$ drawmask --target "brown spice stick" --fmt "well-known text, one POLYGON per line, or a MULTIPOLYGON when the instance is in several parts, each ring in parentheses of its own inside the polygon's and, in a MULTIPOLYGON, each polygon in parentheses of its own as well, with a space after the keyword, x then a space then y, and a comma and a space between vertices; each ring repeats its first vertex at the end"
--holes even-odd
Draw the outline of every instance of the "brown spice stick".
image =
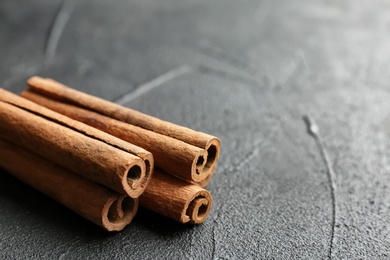
POLYGON ((186 223, 199 224, 206 220, 212 206, 212 195, 206 190, 197 185, 186 182, 163 172, 155 168, 152 179, 145 191, 140 197, 140 205, 148 209, 170 218, 181 223, 186 223))
POLYGON ((49 196, 78 214, 109 231, 118 231, 122 229, 131 222, 137 211, 138 205, 138 199, 133 199, 125 195, 116 193, 100 185, 87 180, 23 148, 0 138, 0 167, 6 170, 17 178, 36 189, 49 196))
POLYGON ((31 89, 43 95, 65 102, 70 103, 124 122, 164 135, 174 138, 206 150, 207 156, 204 168, 205 176, 210 175, 215 168, 220 152, 220 142, 218 138, 213 136, 171 123, 159 119, 142 113, 93 96, 81 92, 68 87, 51 79, 45 79, 38 77, 33 77, 28 80, 28 84, 31 89))
POLYGON ((192 183, 198 185, 203 188, 207 187, 210 182, 211 182, 213 178, 215 173, 213 169, 212 175, 211 173, 205 180, 204 180, 200 182, 194 182, 192 183))
POLYGON ((146 149, 152 153, 154 157, 156 166, 163 169, 167 172, 185 180, 197 182, 204 180, 208 175, 201 174, 206 162, 204 159, 207 155, 205 150, 186 143, 182 141, 163 135, 126 123, 108 117, 73 105, 64 103, 39 94, 31 90, 27 90, 22 92, 21 96, 43 106, 74 119, 94 127, 124 140, 140 146, 146 149))
POLYGON ((0 100, 16 106, 34 114, 39 115, 50 120, 87 136, 101 141, 121 150, 137 156, 143 159, 146 167, 145 174, 141 173, 140 177, 137 176, 133 179, 129 176, 128 180, 130 184, 128 192, 131 197, 138 197, 145 189, 151 177, 154 165, 153 157, 151 153, 142 148, 112 136, 106 133, 57 113, 51 110, 36 104, 2 89, 0 89, 0 100))
MULTIPOLYGON (((56 163, 95 182, 99 183, 120 193, 126 193, 132 197, 138 197, 138 193, 134 194, 134 185, 139 187, 139 182, 133 182, 133 180, 138 180, 145 176, 145 163, 141 158, 121 150, 62 125, 52 121, 49 119, 30 112, 20 107, 6 102, 0 101, 0 137, 4 138, 36 153, 43 157, 56 163)), ((1 100, 4 95, 0 95, 1 100)))

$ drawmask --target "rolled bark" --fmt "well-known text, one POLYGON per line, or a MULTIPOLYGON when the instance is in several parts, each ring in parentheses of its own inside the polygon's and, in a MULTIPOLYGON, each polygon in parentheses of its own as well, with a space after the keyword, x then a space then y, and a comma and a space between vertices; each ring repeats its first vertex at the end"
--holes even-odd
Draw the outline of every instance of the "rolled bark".
MULTIPOLYGON (((138 197, 142 192, 145 187, 141 187, 145 176, 146 165, 143 159, 99 140, 86 135, 73 129, 65 124, 61 124, 51 118, 29 110, 5 100, 9 96, 13 94, 4 95, 5 91, 3 90, 0 97, 0 136, 23 147, 74 172, 81 175, 90 180, 99 183, 120 193, 124 193, 134 198, 138 197)), ((19 98, 19 102, 31 102, 22 98, 14 96, 15 99, 19 98)))
POLYGON ((131 222, 137 211, 138 207, 138 199, 134 199, 122 194, 119 194, 77 175, 66 169, 31 152, 15 144, 0 138, 0 167, 4 169, 17 178, 55 200, 85 218, 109 231, 120 231, 131 222))
POLYGON ((148 151, 142 148, 98 130, 85 124, 78 122, 44 107, 6 91, 0 88, 0 101, 2 101, 11 104, 27 111, 41 116, 61 125, 65 126, 84 135, 103 142, 111 146, 139 157, 143 159, 145 163, 145 174, 141 173, 139 177, 135 174, 133 177, 129 176, 128 180, 130 184, 130 188, 128 192, 131 192, 131 197, 138 197, 145 189, 150 180, 154 165, 153 155, 148 151))
POLYGON ((199 224, 205 221, 209 213, 212 206, 212 196, 208 191, 200 187, 199 185, 191 184, 167 174, 160 170, 155 168, 152 179, 145 191, 140 197, 140 205, 150 210, 170 218, 181 223, 186 223, 199 224))
POLYGON ((117 120, 111 118, 70 104, 63 103, 40 94, 31 90, 27 90, 22 92, 23 97, 66 116, 96 128, 124 140, 140 146, 151 152, 154 158, 156 166, 171 174, 188 181, 198 182, 204 180, 205 178, 203 168, 205 167, 207 152, 205 150, 176 139, 163 135, 117 120))
POLYGON ((209 185, 212 180, 214 176, 215 172, 213 170, 212 174, 211 174, 204 180, 200 182, 194 182, 192 183, 200 186, 200 187, 205 188, 209 185))
POLYGON ((204 166, 201 173, 203 180, 207 178, 215 168, 220 152, 220 142, 218 138, 213 136, 171 123, 159 119, 142 113, 90 95, 81 92, 68 87, 51 79, 45 79, 38 77, 33 77, 28 80, 28 84, 31 89, 41 94, 57 100, 75 105, 98 113, 115 119, 124 122, 179 140, 207 151, 207 158, 205 158, 204 166))

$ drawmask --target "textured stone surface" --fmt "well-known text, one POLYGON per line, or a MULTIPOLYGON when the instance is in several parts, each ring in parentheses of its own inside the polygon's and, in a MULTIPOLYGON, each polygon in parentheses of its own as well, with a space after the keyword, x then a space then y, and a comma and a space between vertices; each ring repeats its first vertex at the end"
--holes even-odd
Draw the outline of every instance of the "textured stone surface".
POLYGON ((172 258, 176 259, 273 258, 340 259, 353 258, 386 259, 390 257, 390 212, 389 108, 390 50, 389 45, 390 5, 384 1, 265 1, 110 1, 67 2, 60 11, 61 2, 41 0, 22 4, 11 1, 0 1, 0 49, 2 57, 0 68, 0 85, 17 93, 24 88, 26 78, 34 74, 51 77, 89 93, 115 101, 137 89, 142 93, 134 98, 131 93, 125 105, 176 123, 219 136, 222 142, 222 153, 215 177, 209 188, 214 197, 214 206, 207 221, 199 226, 181 225, 142 209, 132 224, 121 233, 108 234, 63 207, 4 173, 0 173, 0 258, 40 257, 68 259, 81 258, 172 258), (336 178, 329 180, 327 166, 313 137, 308 134, 302 117, 307 114, 317 123, 322 146, 329 156, 329 165, 336 178), (45 49, 55 17, 66 17, 67 12, 71 16, 63 28, 54 55, 47 55, 45 49), (335 184, 335 219, 331 193, 331 181, 335 184))

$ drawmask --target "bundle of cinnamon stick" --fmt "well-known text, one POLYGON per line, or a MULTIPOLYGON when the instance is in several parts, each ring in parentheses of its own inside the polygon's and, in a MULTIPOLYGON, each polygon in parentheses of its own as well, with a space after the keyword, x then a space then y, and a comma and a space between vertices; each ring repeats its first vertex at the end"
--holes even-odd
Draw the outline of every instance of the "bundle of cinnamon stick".
POLYGON ((17 96, 0 88, 0 166, 16 177, 51 197, 80 215, 109 231, 119 231, 131 222, 137 211, 139 205, 182 223, 199 224, 206 220, 212 205, 212 196, 204 187, 210 182, 215 170, 220 151, 220 141, 216 137, 167 122, 142 113, 72 89, 51 79, 33 77, 28 80, 29 89, 17 96))

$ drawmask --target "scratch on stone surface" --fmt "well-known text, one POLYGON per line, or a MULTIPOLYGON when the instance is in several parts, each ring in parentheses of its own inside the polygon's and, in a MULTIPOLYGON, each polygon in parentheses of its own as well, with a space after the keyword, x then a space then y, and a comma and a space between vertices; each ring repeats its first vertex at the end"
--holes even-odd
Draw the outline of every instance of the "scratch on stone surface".
POLYGON ((48 62, 54 58, 60 38, 71 15, 74 9, 75 5, 75 4, 74 0, 63 0, 62 4, 51 29, 47 39, 45 51, 45 62, 48 62))
POLYGON ((160 86, 167 82, 172 80, 182 75, 190 72, 193 70, 192 67, 188 66, 189 65, 184 65, 167 72, 150 81, 145 83, 141 85, 133 91, 125 95, 114 101, 114 102, 118 104, 123 105, 131 101, 152 90, 155 88, 160 86))
POLYGON ((192 230, 190 237, 190 244, 189 255, 189 259, 193 259, 193 254, 194 238, 194 231, 192 230))
POLYGON ((258 29, 263 25, 269 15, 271 8, 270 3, 271 5, 271 1, 263 1, 265 2, 260 2, 256 9, 255 16, 254 16, 257 23, 256 26, 257 30, 258 29))
POLYGON ((213 226, 212 234, 213 234, 212 238, 213 242, 212 254, 211 259, 217 259, 215 258, 216 248, 216 243, 217 243, 215 235, 215 223, 213 226))
POLYGON ((241 157, 238 163, 234 163, 223 168, 219 171, 224 172, 231 173, 235 172, 239 170, 251 161, 254 157, 258 155, 260 150, 260 145, 263 141, 263 139, 259 139, 254 141, 254 144, 249 152, 244 155, 242 159, 241 157))
MULTIPOLYGON (((215 58, 215 59, 240 69, 244 69, 248 70, 252 73, 256 73, 257 71, 251 64, 238 58, 216 46, 208 41, 204 40, 205 41, 201 41, 198 45, 198 49, 201 53, 206 55, 207 56, 215 58)), ((243 71, 246 72, 248 71, 243 71)))
POLYGON ((370 85, 370 83, 372 75, 374 64, 374 49, 372 46, 369 50, 368 55, 368 59, 367 66, 365 70, 365 81, 366 85, 370 85))
POLYGON ((215 69, 207 66, 199 65, 197 68, 198 72, 203 74, 207 74, 219 77, 225 79, 237 82, 253 87, 258 87, 262 85, 260 82, 253 78, 240 76, 241 75, 236 75, 231 73, 220 70, 215 69))
POLYGON ((304 66, 306 70, 309 70, 309 66, 306 58, 305 52, 304 50, 300 50, 298 53, 299 59, 300 57, 301 62, 304 66))
POLYGON ((242 46, 242 49, 249 51, 251 50, 262 41, 264 37, 262 33, 263 32, 262 27, 264 27, 264 24, 272 10, 273 6, 273 5, 275 1, 268 0, 266 1, 258 1, 258 6, 252 9, 254 9, 255 10, 252 16, 253 16, 253 23, 256 27, 258 33, 257 35, 253 35, 250 37, 250 41, 245 44, 245 46, 242 46))
POLYGON ((300 69, 302 65, 303 65, 306 70, 308 70, 308 65, 306 60, 305 55, 303 50, 299 50, 295 52, 294 56, 291 60, 290 64, 287 66, 291 67, 284 80, 283 85, 285 85, 289 83, 294 77, 296 74, 300 72, 300 69))
POLYGON ((260 149, 259 144, 260 146, 261 142, 258 142, 254 144, 254 148, 248 153, 245 156, 238 164, 234 166, 234 169, 237 170, 241 169, 243 166, 250 162, 253 158, 259 154, 260 149))
POLYGON ((320 137, 319 132, 319 128, 313 120, 309 116, 305 115, 303 119, 306 125, 308 134, 313 137, 320 152, 320 154, 325 165, 331 193, 332 209, 331 234, 329 251, 328 252, 328 259, 332 259, 332 254, 334 239, 335 228, 336 214, 336 194, 335 173, 329 158, 328 154, 320 137))

